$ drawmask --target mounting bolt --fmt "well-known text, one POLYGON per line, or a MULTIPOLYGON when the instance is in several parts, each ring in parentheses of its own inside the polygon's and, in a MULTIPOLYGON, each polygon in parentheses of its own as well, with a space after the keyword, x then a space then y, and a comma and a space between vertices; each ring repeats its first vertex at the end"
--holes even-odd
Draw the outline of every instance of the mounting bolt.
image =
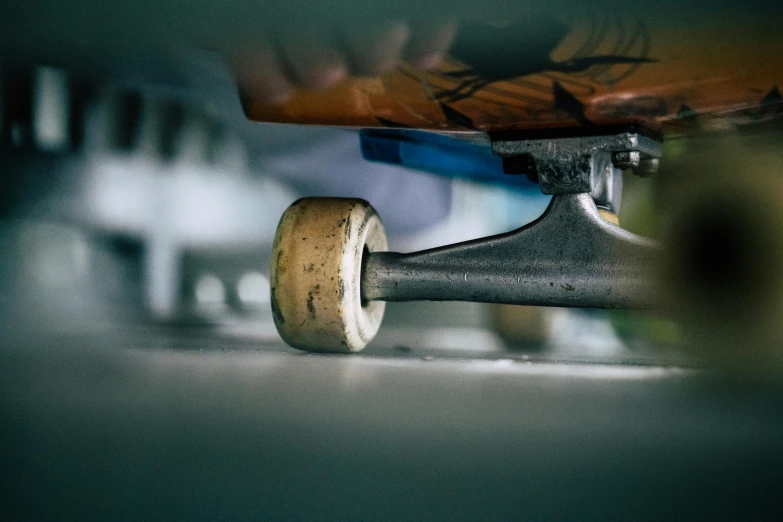
POLYGON ((640 151, 619 151, 613 153, 612 162, 615 167, 622 170, 635 169, 639 167, 642 160, 640 151))
POLYGON ((635 174, 642 177, 648 176, 657 172, 659 167, 659 159, 650 157, 643 156, 639 151, 619 151, 612 154, 612 162, 615 167, 622 170, 632 169, 635 174))

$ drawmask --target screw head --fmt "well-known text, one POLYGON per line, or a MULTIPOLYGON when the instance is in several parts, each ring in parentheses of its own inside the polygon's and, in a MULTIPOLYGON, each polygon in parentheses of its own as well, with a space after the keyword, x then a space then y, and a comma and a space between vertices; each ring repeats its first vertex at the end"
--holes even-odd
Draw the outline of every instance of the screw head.
POLYGON ((619 151, 613 153, 612 160, 615 167, 622 170, 634 169, 639 167, 642 160, 640 151, 619 151))

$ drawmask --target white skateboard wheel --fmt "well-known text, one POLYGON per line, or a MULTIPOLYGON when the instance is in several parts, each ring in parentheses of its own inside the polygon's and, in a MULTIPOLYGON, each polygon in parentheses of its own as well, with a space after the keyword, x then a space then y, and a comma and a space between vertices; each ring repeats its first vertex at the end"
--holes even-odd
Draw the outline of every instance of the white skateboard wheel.
POLYGON ((347 353, 360 351, 375 337, 383 318, 385 303, 380 301, 363 303, 360 293, 362 257, 365 252, 384 251, 388 248, 383 224, 374 209, 365 201, 357 199, 325 198, 304 198, 292 204, 283 215, 278 226, 273 247, 271 267, 271 300, 274 319, 278 332, 289 345, 306 351, 347 353))

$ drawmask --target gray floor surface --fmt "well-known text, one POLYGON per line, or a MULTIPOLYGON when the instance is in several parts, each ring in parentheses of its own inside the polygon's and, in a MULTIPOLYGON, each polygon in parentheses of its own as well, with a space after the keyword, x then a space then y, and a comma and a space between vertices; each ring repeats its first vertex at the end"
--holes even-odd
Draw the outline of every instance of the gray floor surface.
POLYGON ((335 520, 724 519, 729 520, 780 519, 783 512, 783 397, 780 386, 767 384, 737 389, 694 369, 648 364, 584 364, 458 353, 418 353, 414 350, 378 350, 355 356, 308 355, 274 344, 224 338, 204 330, 149 329, 78 337, 59 336, 6 342, 0 351, 0 493, 0 518, 7 520, 335 520))

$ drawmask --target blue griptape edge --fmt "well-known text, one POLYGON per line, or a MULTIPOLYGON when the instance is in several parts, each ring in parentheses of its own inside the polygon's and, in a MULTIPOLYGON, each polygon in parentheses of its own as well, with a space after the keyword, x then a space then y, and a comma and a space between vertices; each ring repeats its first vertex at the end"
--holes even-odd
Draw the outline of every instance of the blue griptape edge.
POLYGON ((524 176, 507 175, 503 171, 501 158, 494 156, 489 147, 478 145, 458 139, 427 132, 396 130, 361 130, 360 135, 360 144, 363 157, 370 161, 396 165, 444 176, 460 178, 502 185, 522 191, 539 192, 539 187, 524 176))

